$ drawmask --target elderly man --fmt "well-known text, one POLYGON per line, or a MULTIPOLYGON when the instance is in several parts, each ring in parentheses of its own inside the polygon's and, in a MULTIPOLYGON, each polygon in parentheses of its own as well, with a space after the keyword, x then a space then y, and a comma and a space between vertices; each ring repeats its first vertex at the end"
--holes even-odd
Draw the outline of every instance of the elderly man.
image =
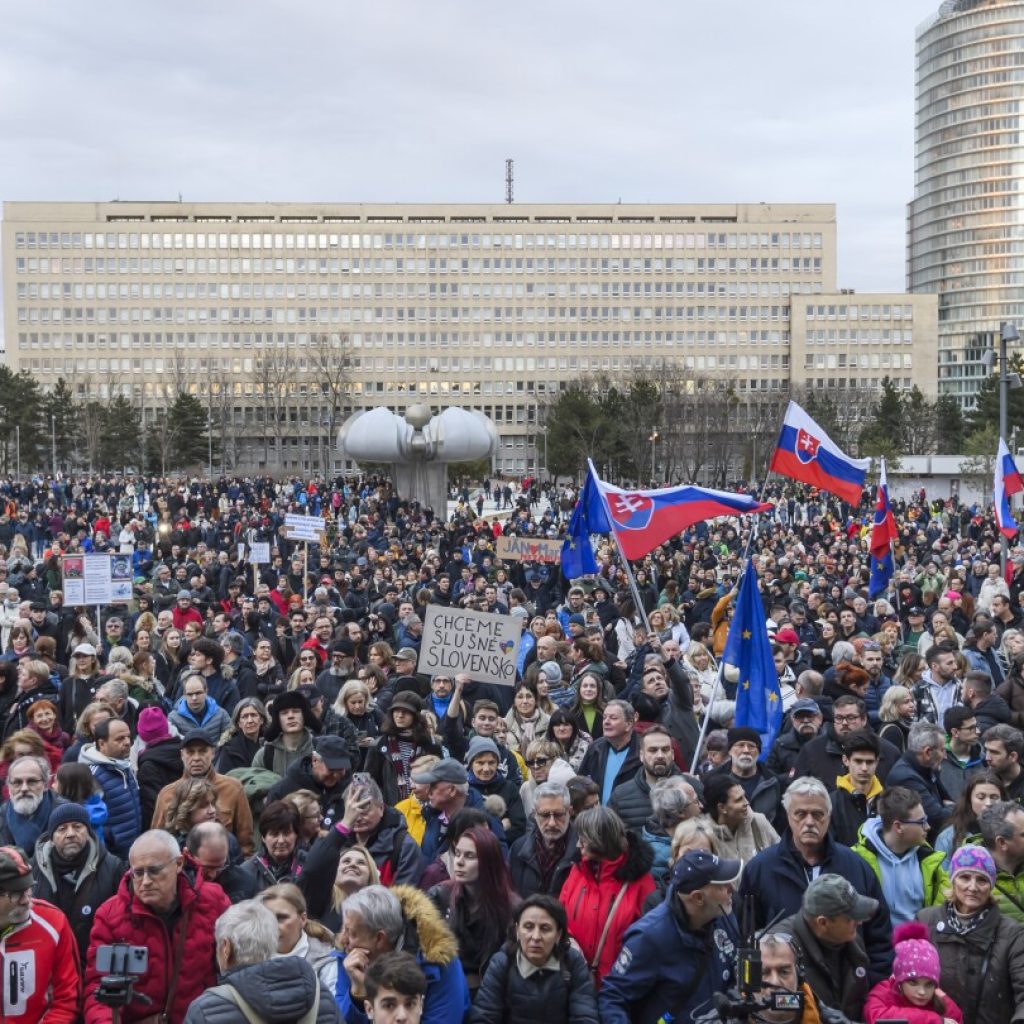
POLYGON ((346 1024, 370 1024, 364 1008, 367 971, 377 959, 401 946, 415 957, 427 979, 422 1018, 424 1024, 461 1024, 470 1007, 469 991, 459 958, 457 942, 427 896, 406 886, 393 891, 377 884, 363 888, 345 899, 342 905, 342 928, 337 941, 345 955, 338 972, 335 998, 346 1024))
POLYGON ((755 916, 759 927, 764 927, 780 910, 792 915, 800 911, 804 894, 810 882, 820 874, 837 873, 848 879, 860 894, 878 901, 879 907, 873 918, 865 924, 863 934, 871 963, 872 984, 887 977, 892 960, 891 921, 879 882, 869 865, 849 848, 833 841, 829 835, 831 804, 828 789, 817 779, 802 777, 792 782, 783 799, 788 826, 779 843, 758 853, 746 866, 742 877, 741 896, 754 896, 755 916))
POLYGON ((602 804, 607 805, 615 788, 631 781, 641 767, 639 756, 639 739, 635 732, 636 713, 633 707, 625 701, 616 699, 608 702, 602 717, 602 736, 591 745, 584 756, 578 774, 591 778, 600 788, 602 804))
POLYGON ((196 863, 198 870, 205 881, 216 884, 225 892, 232 904, 255 897, 257 890, 256 878, 241 865, 232 864, 230 857, 230 837, 226 829, 218 821, 204 821, 192 827, 186 838, 186 849, 196 863))
POLYGON ((298 956, 278 957, 278 925, 274 914, 260 901, 251 899, 230 907, 217 921, 215 927, 216 957, 221 983, 203 993, 189 1008, 184 1024, 245 1024, 255 1018, 270 1021, 299 1021, 309 1016, 317 1024, 333 1024, 340 1020, 337 1005, 328 993, 323 993, 314 969, 306 959, 298 956))
MULTIPOLYGON (((253 822, 250 807, 241 784, 236 779, 217 773, 213 767, 215 748, 203 731, 195 730, 184 735, 182 739, 181 757, 184 769, 182 778, 204 778, 210 781, 216 791, 217 820, 235 836, 246 856, 254 854, 253 839, 253 822)), ((167 811, 176 782, 162 788, 157 798, 153 818, 153 828, 158 829, 165 825, 167 811)))
POLYGON ((660 779, 651 786, 650 794, 651 812, 641 831, 641 837, 652 849, 655 858, 650 872, 660 884, 665 878, 669 870, 672 838, 676 827, 682 822, 699 816, 701 812, 701 801, 690 777, 680 774, 660 779))
POLYGON ((56 806, 65 802, 48 788, 49 766, 46 758, 31 755, 15 758, 10 767, 7 782, 10 798, 0 806, 0 845, 17 846, 26 851, 34 851, 36 843, 45 830, 51 813, 56 806))
POLYGON ((73 932, 64 914, 49 903, 33 897, 33 875, 21 849, 0 845, 0 963, 4 969, 0 990, 0 1019, 6 1024, 73 1024, 77 1021, 81 988, 78 959, 73 932))
MULTIPOLYGON (((459 762, 451 758, 441 760, 425 771, 411 775, 412 783, 419 785, 429 785, 427 804, 423 811, 425 822, 424 834, 420 844, 422 852, 428 863, 436 857, 442 846, 449 822, 464 807, 469 806, 484 811, 483 798, 477 790, 469 786, 466 768, 459 762)), ((488 814, 488 825, 506 849, 505 835, 500 821, 488 814)))
POLYGON ((728 743, 729 761, 717 771, 728 773, 744 791, 751 810, 761 814, 771 823, 775 824, 779 815, 781 799, 781 783, 759 761, 762 745, 761 737, 757 730, 749 727, 734 727, 728 731, 728 743))
POLYGON ((629 928, 625 934, 621 951, 603 984, 598 1002, 602 1024, 656 1024, 672 1014, 679 1021, 697 1020, 697 1007, 710 1007, 716 993, 725 993, 734 981, 735 963, 734 950, 740 939, 732 907, 734 891, 742 866, 739 860, 724 860, 704 851, 687 851, 674 866, 665 901, 629 928))
POLYGON ((930 836, 934 839, 944 826, 952 811, 952 802, 942 783, 939 772, 946 755, 945 734, 942 727, 922 720, 911 727, 907 740, 907 750, 891 769, 885 781, 886 787, 905 787, 917 793, 928 820, 930 836))
POLYGON ((792 706, 789 717, 790 727, 777 737, 764 763, 766 769, 778 778, 783 788, 788 784, 798 757, 804 746, 819 735, 823 720, 822 713, 817 703, 811 698, 803 698, 797 700, 792 706))
POLYGON ((88 811, 78 803, 64 803, 55 808, 50 815, 47 828, 49 838, 38 843, 33 861, 35 896, 57 906, 69 920, 77 943, 80 959, 84 965, 95 912, 100 905, 116 893, 126 865, 102 845, 92 827, 88 811))
POLYGON ((96 954, 100 946, 120 943, 147 947, 149 960, 147 972, 136 982, 133 1000, 120 1011, 120 1021, 130 1024, 164 1013, 168 1024, 182 1024, 190 1004, 214 984, 215 922, 230 905, 227 895, 217 886, 205 882, 186 861, 174 837, 161 830, 148 831, 137 839, 129 852, 129 868, 116 894, 102 905, 96 913, 87 957, 85 989, 85 1024, 106 1024, 113 1021, 113 1010, 96 999, 103 972, 97 969, 96 954))
POLYGON ((538 786, 535 792, 531 823, 525 834, 513 844, 509 864, 515 891, 523 898, 539 893, 558 897, 576 855, 576 838, 571 822, 571 798, 568 789, 561 783, 548 781, 538 786))

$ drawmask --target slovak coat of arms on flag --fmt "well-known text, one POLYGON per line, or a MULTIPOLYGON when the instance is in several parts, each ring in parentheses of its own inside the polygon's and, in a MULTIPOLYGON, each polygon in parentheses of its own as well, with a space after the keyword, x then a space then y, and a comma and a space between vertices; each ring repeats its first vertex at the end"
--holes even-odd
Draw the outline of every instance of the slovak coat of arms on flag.
POLYGON ((819 445, 819 440, 802 428, 797 431, 796 448, 796 454, 799 461, 805 464, 811 462, 817 457, 819 445))
POLYGON ((654 502, 651 498, 641 494, 633 493, 613 493, 608 496, 610 512, 616 525, 626 530, 641 530, 646 528, 650 522, 654 511, 654 502))

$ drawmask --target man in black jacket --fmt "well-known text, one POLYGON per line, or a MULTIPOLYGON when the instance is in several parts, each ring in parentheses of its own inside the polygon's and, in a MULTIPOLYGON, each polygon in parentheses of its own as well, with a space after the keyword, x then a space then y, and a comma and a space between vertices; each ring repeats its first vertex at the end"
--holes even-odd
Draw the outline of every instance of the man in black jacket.
POLYGON ((328 829, 341 818, 344 807, 343 795, 351 770, 350 748, 341 737, 328 735, 319 737, 314 741, 314 752, 289 766, 281 780, 272 787, 267 794, 267 802, 279 800, 291 793, 304 788, 318 794, 322 812, 322 826, 328 829))
POLYGON ((509 865, 515 891, 523 898, 539 893, 558 897, 566 878, 572 867, 576 849, 576 836, 571 824, 571 799, 568 789, 560 783, 546 782, 538 786, 534 794, 533 820, 526 833, 512 846, 509 865))
POLYGON ((821 710, 812 698, 802 698, 795 702, 789 713, 789 728, 784 730, 776 739, 765 761, 765 768, 778 778, 783 789, 787 786, 793 774, 797 759, 805 746, 819 735, 823 720, 821 710))
POLYGON ((641 766, 639 755, 639 741, 634 731, 636 713, 632 706, 623 700, 611 700, 606 707, 602 721, 603 736, 591 745, 584 756, 578 774, 589 777, 598 785, 601 795, 601 803, 607 805, 615 788, 632 780, 641 766))
POLYGON ((650 790, 653 784, 660 779, 681 773, 674 764, 672 738, 663 726, 655 725, 646 730, 639 739, 639 753, 642 766, 631 780, 615 788, 608 805, 619 814, 626 827, 634 831, 640 831, 651 814, 650 790))
POLYGON ((32 863, 34 882, 34 896, 54 904, 65 914, 73 930, 83 966, 88 948, 94 913, 99 906, 115 894, 127 866, 100 843, 91 825, 88 810, 79 804, 64 803, 53 809, 48 822, 48 834, 38 842, 32 863))

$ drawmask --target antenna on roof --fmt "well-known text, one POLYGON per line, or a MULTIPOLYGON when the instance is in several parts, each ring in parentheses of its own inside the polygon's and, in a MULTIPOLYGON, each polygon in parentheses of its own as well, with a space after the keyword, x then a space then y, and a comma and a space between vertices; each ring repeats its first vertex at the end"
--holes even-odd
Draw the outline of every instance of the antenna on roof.
POLYGON ((507 204, 512 204, 513 200, 513 158, 507 158, 505 162, 505 181, 506 193, 505 200, 507 204))

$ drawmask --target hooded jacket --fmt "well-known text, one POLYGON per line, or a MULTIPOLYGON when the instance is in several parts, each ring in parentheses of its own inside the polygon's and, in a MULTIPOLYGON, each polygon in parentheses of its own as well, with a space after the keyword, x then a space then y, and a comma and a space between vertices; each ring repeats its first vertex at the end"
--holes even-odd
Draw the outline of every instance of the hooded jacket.
POLYGON ((181 741, 173 736, 148 746, 138 756, 136 775, 140 793, 143 826, 147 829, 152 820, 157 798, 160 792, 164 787, 177 781, 182 777, 181 741))
POLYGON ((193 862, 187 858, 185 868, 178 874, 178 896, 180 912, 171 926, 136 898, 129 873, 122 878, 117 893, 103 904, 96 913, 87 958, 85 978, 85 1024, 112 1024, 112 1010, 95 999, 102 973, 96 969, 96 951, 100 946, 121 943, 146 946, 149 951, 148 971, 135 984, 135 1000, 121 1010, 122 1024, 131 1024, 162 1011, 169 995, 176 950, 181 950, 173 1003, 170 1009, 169 1024, 180 1024, 184 1019, 189 1005, 216 982, 214 927, 216 920, 231 905, 221 887, 197 877, 193 862), (150 1001, 145 1003, 139 996, 146 996, 150 1001))
POLYGON ((107 847, 118 857, 127 858, 129 848, 142 831, 141 802, 138 785, 130 763, 127 759, 114 759, 100 753, 94 744, 87 744, 82 750, 78 761, 87 765, 102 789, 108 816, 103 828, 103 837, 107 847))
POLYGON ((32 863, 33 874, 35 881, 33 895, 57 906, 66 916, 72 928, 78 947, 81 963, 85 962, 94 916, 100 905, 115 894, 126 868, 123 862, 101 846, 91 828, 88 840, 88 852, 83 866, 76 877, 70 899, 60 897, 64 894, 53 863, 53 842, 48 836, 40 839, 32 863))
POLYGON ((251 763, 251 767, 268 769, 278 775, 283 776, 292 764, 310 756, 313 751, 313 734, 310 729, 304 727, 302 742, 296 749, 288 749, 285 745, 283 736, 279 734, 269 739, 269 729, 267 740, 255 755, 251 763))
MULTIPOLYGON (((184 1024, 247 1024, 248 1020, 240 1008, 229 996, 217 990, 224 986, 233 987, 261 1018, 268 1021, 281 1022, 298 1020, 312 1008, 318 994, 319 982, 312 966, 304 959, 294 956, 287 956, 234 968, 221 975, 219 986, 202 994, 189 1008, 184 1024)), ((317 1009, 316 1024, 333 1024, 341 1020, 337 1006, 329 993, 321 991, 317 1009)))
POLYGON ((183 695, 177 702, 168 716, 169 723, 182 735, 196 729, 200 730, 215 748, 219 745, 221 737, 231 724, 230 716, 226 710, 220 707, 214 699, 208 696, 203 711, 198 715, 193 714, 187 705, 186 699, 183 695))
POLYGON ((614 860, 594 862, 580 858, 576 860, 562 888, 559 898, 567 911, 569 933, 577 942, 588 964, 593 963, 604 927, 620 889, 626 887, 607 932, 597 966, 597 976, 602 979, 611 970, 619 951, 625 931, 642 916, 644 900, 656 887, 650 872, 653 862, 653 852, 633 832, 627 832, 627 849, 614 860))
MULTIPOLYGON (((408 886, 396 886, 391 891, 400 902, 406 929, 401 940, 401 948, 415 957, 427 980, 427 987, 423 1007, 422 1024, 461 1024, 470 1007, 469 991, 458 955, 458 943, 425 893, 408 886)), ((344 953, 335 952, 339 962, 335 999, 346 1024, 370 1024, 360 1000, 353 1000, 350 991, 350 982, 343 965, 344 953)))
POLYGON ((933 1002, 942 1008, 920 1007, 909 1002, 900 990, 900 986, 892 977, 877 984, 868 995, 865 1005, 864 1015, 868 1024, 886 1020, 897 1020, 904 1021, 908 1024, 942 1024, 943 1020, 950 1020, 958 1024, 963 1024, 963 1015, 961 1010, 949 996, 942 997, 937 991, 933 1002))

